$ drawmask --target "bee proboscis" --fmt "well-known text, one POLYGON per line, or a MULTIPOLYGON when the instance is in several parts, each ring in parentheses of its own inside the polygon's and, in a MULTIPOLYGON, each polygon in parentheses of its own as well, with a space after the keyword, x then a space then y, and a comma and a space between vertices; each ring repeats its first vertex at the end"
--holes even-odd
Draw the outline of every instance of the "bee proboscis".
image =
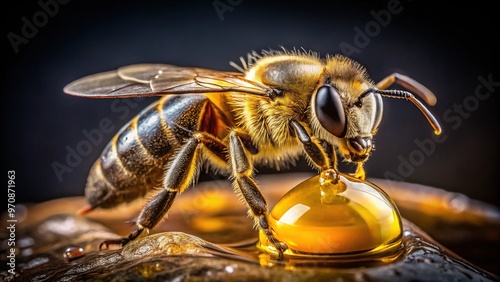
POLYGON ((177 195, 196 182, 200 169, 205 166, 229 177, 237 194, 247 206, 258 227, 281 254, 288 247, 277 239, 268 225, 268 206, 255 179, 254 165, 267 165, 280 169, 292 164, 301 153, 320 171, 331 170, 337 172, 337 153, 346 160, 357 164, 356 177, 365 179, 363 165, 374 147, 373 138, 378 129, 383 113, 382 96, 405 99, 415 104, 428 120, 437 135, 442 127, 422 103, 411 92, 400 90, 387 90, 394 83, 398 83, 422 98, 429 105, 437 103, 434 94, 424 86, 409 77, 395 73, 376 84, 369 78, 364 66, 342 55, 328 56, 323 60, 311 52, 268 51, 261 54, 253 53, 248 56, 248 61, 242 60, 241 72, 223 72, 199 68, 182 67, 160 64, 142 64, 123 67, 117 70, 84 77, 66 86, 64 92, 73 95, 94 98, 120 98, 144 96, 163 96, 160 100, 153 103, 121 129, 104 150, 90 171, 85 192, 90 206, 83 208, 82 213, 98 208, 108 208, 140 198, 152 191, 157 194, 144 206, 137 219, 135 230, 122 239, 105 241, 101 245, 119 244, 124 245, 138 237, 145 230, 154 228, 167 213, 177 195))

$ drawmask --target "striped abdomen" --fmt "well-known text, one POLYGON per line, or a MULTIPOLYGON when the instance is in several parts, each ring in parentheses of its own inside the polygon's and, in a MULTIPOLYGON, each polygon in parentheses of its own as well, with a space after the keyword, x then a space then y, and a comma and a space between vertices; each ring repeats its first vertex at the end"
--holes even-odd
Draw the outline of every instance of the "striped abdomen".
POLYGON ((100 158, 96 161, 89 174, 85 193, 88 201, 92 207, 110 208, 119 204, 131 201, 143 196, 153 188, 161 187, 161 182, 164 171, 170 156, 190 137, 193 131, 207 131, 217 136, 220 129, 213 126, 220 123, 220 111, 215 110, 210 100, 205 95, 183 95, 181 96, 167 96, 152 104, 121 129, 104 150, 100 158))

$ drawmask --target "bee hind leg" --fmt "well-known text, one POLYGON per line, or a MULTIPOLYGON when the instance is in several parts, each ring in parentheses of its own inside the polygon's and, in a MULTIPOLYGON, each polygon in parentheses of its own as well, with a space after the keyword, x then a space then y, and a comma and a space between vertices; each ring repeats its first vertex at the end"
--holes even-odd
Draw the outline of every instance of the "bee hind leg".
POLYGON ((98 248, 103 249, 103 248, 108 249, 110 245, 119 245, 124 246, 137 238, 142 234, 144 230, 148 230, 154 228, 162 219, 165 216, 172 205, 178 192, 177 190, 168 188, 163 188, 155 197, 150 200, 142 210, 137 220, 136 225, 136 229, 129 234, 125 237, 119 239, 109 240, 103 241, 98 248))
POLYGON ((170 164, 164 175, 163 189, 154 196, 144 207, 141 211, 136 221, 136 229, 127 236, 120 239, 112 240, 108 240, 101 243, 100 247, 112 245, 125 245, 139 236, 144 230, 148 230, 153 228, 165 217, 173 203, 176 195, 188 187, 193 181, 196 175, 200 161, 200 154, 199 150, 200 140, 196 138, 191 138, 185 143, 170 164))
POLYGON ((125 245, 140 236, 142 232, 153 228, 165 217, 173 203, 177 194, 185 190, 197 177, 199 168, 201 164, 201 148, 213 157, 209 159, 215 166, 220 168, 227 167, 226 152, 227 146, 217 138, 205 132, 194 132, 192 136, 181 148, 169 165, 164 176, 163 189, 146 204, 139 215, 136 221, 136 229, 127 236, 116 240, 108 240, 101 243, 100 247, 112 245, 125 245))

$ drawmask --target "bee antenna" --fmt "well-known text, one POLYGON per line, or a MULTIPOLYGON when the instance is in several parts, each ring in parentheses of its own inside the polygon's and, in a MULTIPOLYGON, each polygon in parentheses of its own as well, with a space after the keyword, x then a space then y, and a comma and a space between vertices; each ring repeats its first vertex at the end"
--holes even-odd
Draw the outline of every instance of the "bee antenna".
POLYGON ((436 135, 440 135, 442 131, 441 127, 438 121, 426 107, 418 100, 417 100, 413 94, 407 91, 401 90, 393 90, 395 89, 387 90, 382 90, 375 88, 370 88, 361 93, 354 105, 358 107, 362 107, 362 99, 369 95, 373 93, 378 94, 384 97, 396 98, 397 99, 402 99, 410 101, 419 109, 426 118, 431 126, 432 126, 436 135))
POLYGON ((373 88, 369 88, 360 94, 356 102, 355 102, 352 104, 358 107, 361 107, 362 105, 362 99, 363 99, 370 94, 374 93, 378 93, 376 92, 380 89, 375 88, 371 87, 373 88))

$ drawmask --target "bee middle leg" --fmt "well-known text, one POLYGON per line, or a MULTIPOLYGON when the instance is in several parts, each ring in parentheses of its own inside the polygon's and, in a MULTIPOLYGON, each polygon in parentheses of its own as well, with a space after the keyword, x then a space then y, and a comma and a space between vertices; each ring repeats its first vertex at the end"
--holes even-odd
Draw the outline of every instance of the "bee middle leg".
POLYGON ((215 158, 210 159, 216 165, 220 166, 223 164, 227 166, 225 151, 227 146, 215 137, 207 133, 201 132, 195 132, 192 137, 184 144, 171 163, 164 176, 163 189, 150 200, 141 211, 136 222, 136 229, 127 236, 116 240, 108 240, 101 243, 100 247, 112 245, 125 245, 139 236, 145 230, 153 229, 165 216, 172 205, 177 194, 185 190, 190 184, 194 182, 201 164, 201 157, 200 150, 204 148, 215 158))
POLYGON ((253 176, 253 166, 248 157, 249 152, 246 151, 245 140, 234 131, 230 133, 229 147, 230 159, 231 175, 233 179, 233 186, 236 192, 240 195, 246 203, 249 209, 249 213, 254 217, 255 223, 264 233, 268 239, 276 248, 279 254, 279 258, 283 258, 283 252, 287 249, 287 245, 276 238, 273 233, 269 225, 268 218, 268 208, 267 203, 258 186, 253 176))

